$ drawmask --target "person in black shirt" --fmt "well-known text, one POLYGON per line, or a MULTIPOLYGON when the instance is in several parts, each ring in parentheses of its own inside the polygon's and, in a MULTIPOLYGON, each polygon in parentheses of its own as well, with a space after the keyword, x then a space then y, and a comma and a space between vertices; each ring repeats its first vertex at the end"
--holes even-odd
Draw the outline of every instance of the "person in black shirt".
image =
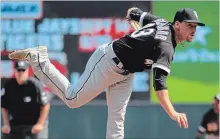
POLYGON ((2 89, 1 94, 1 102, 3 121, 2 134, 3 132, 3 139, 25 139, 26 137, 30 139, 35 139, 40 138, 46 139, 48 136, 48 121, 47 121, 50 105, 48 101, 47 94, 43 91, 43 87, 40 81, 33 77, 29 77, 28 73, 28 69, 29 65, 27 61, 16 61, 15 66, 15 78, 9 79, 6 83, 2 89))
POLYGON ((205 138, 208 139, 219 139, 219 108, 220 108, 219 106, 220 94, 217 94, 214 98, 213 103, 213 107, 208 110, 204 115, 202 119, 201 123, 198 128, 198 133, 197 131, 196 139, 201 139, 204 134, 205 136, 205 138))
POLYGON ((129 21, 136 21, 140 23, 141 28, 125 36, 115 40, 110 43, 104 44, 97 48, 88 61, 85 70, 76 86, 72 86, 68 79, 59 72, 51 63, 49 59, 46 46, 41 46, 15 51, 9 54, 9 59, 22 59, 30 61, 33 70, 36 76, 46 85, 71 108, 77 108, 89 102, 106 89, 108 110, 108 117, 106 138, 111 139, 120 139, 124 138, 124 124, 126 108, 131 95, 133 85, 134 75, 133 73, 143 71, 149 69, 153 69, 153 81, 157 96, 161 105, 170 117, 171 119, 176 121, 181 128, 188 128, 187 116, 183 113, 176 112, 169 98, 168 91, 166 84, 166 79, 170 72, 170 64, 171 64, 177 43, 181 43, 185 41, 191 42, 195 34, 197 26, 204 26, 205 24, 200 22, 197 14, 195 10, 188 8, 183 8, 177 11, 172 23, 162 18, 155 16, 148 12, 144 12, 137 8, 130 8, 127 13, 127 17, 129 21))

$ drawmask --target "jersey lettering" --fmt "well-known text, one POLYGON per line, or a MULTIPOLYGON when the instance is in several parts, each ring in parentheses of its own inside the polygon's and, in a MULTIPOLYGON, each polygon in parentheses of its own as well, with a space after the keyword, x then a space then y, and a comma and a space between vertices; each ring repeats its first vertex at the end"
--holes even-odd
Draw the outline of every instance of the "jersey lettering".
POLYGON ((167 23, 167 21, 165 19, 161 18, 162 19, 158 19, 154 21, 157 25, 161 25, 162 24, 167 23))
POLYGON ((155 34, 155 39, 159 39, 164 41, 167 40, 167 37, 169 33, 169 26, 164 26, 166 27, 162 26, 158 26, 157 29, 156 36, 155 34))
POLYGON ((136 31, 131 34, 131 37, 135 38, 138 37, 142 36, 149 35, 154 32, 154 29, 148 28, 150 29, 138 30, 136 31))
POLYGON ((147 24, 140 29, 146 28, 150 28, 155 26, 155 23, 151 23, 147 24))
POLYGON ((131 37, 136 38, 136 37, 145 36, 149 35, 154 32, 154 29, 150 27, 154 27, 155 25, 155 23, 150 23, 144 26, 140 29, 136 31, 134 31, 131 35, 131 37))
POLYGON ((157 35, 156 34, 155 39, 165 40, 163 41, 167 40, 167 36, 159 35, 157 35))
POLYGON ((170 33, 167 31, 159 31, 161 30, 157 31, 157 34, 160 35, 168 35, 170 33))
POLYGON ((168 31, 169 30, 169 26, 164 26, 166 27, 160 26, 159 27, 158 25, 157 30, 167 30, 168 31))

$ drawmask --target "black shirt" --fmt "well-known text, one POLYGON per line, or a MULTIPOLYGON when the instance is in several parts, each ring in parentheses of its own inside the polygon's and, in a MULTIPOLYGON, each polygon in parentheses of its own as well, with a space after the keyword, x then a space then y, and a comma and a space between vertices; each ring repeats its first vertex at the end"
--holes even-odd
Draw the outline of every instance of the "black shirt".
POLYGON ((214 112, 213 108, 211 108, 208 112, 207 111, 203 117, 202 121, 198 129, 198 130, 200 133, 213 134, 217 136, 218 134, 219 136, 219 115, 214 112), (211 127, 212 125, 210 124, 214 124, 218 127, 217 128, 216 130, 212 129, 210 130, 214 130, 213 131, 209 131, 210 129, 208 129, 209 123, 211 127))
POLYGON ((11 79, 7 82, 6 83, 2 89, 1 96, 1 107, 7 109, 9 114, 9 119, 10 125, 32 125, 36 124, 40 115, 41 107, 46 104, 48 103, 47 93, 43 92, 43 87, 40 81, 35 78, 31 77, 21 85, 20 86, 17 82, 15 78, 11 79))
POLYGON ((146 69, 150 69, 153 67, 157 67, 162 69, 168 72, 169 74, 170 70, 170 64, 173 58, 174 52, 175 46, 176 48, 175 33, 172 24, 164 19, 154 16, 150 14, 147 14, 143 19, 142 23, 143 21, 144 26, 140 29, 113 42, 113 48, 117 56, 120 60, 124 66, 124 68, 131 72, 132 73, 136 72, 140 72, 146 69))

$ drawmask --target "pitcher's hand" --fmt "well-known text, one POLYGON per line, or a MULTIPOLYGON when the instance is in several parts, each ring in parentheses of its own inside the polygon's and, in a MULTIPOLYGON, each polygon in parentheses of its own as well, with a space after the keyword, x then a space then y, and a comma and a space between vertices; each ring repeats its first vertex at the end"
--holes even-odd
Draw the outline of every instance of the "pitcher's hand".
POLYGON ((176 112, 170 116, 172 120, 175 120, 178 124, 180 128, 184 127, 182 128, 188 128, 188 122, 187 117, 185 113, 180 113, 176 112))
POLYGON ((42 131, 44 127, 44 125, 40 124, 35 124, 32 128, 32 133, 35 134, 36 134, 42 131))
POLYGON ((2 129, 2 133, 7 134, 11 133, 10 132, 10 126, 8 125, 3 125, 2 129))

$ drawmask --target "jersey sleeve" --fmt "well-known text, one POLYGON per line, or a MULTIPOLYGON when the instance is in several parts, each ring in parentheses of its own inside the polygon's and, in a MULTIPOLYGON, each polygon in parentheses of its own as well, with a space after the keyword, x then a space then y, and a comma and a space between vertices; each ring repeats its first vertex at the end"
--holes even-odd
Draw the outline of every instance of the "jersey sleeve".
POLYGON ((139 9, 135 9, 131 11, 129 16, 130 16, 131 19, 135 21, 139 22, 139 24, 141 27, 155 20, 161 18, 159 17, 154 15, 149 12, 143 12, 143 11, 139 9))
POLYGON ((170 73, 170 66, 173 58, 174 50, 172 44, 171 44, 167 42, 161 41, 156 48, 157 50, 157 55, 158 57, 155 62, 152 66, 152 68, 157 68, 155 67, 162 69, 168 73, 169 75, 170 73))
POLYGON ((8 108, 8 104, 7 97, 7 88, 5 85, 1 90, 1 108, 9 109, 8 108))
POLYGON ((139 23, 139 24, 141 27, 144 26, 149 23, 154 21, 155 20, 160 19, 160 17, 154 15, 149 12, 145 12, 140 16, 139 23))
POLYGON ((47 94, 44 90, 43 88, 43 84, 38 80, 34 78, 32 78, 32 80, 35 86, 36 92, 38 96, 38 102, 41 106, 45 105, 49 103, 49 98, 47 94))
POLYGON ((155 90, 155 91, 166 90, 167 90, 166 81, 166 77, 167 79, 168 74, 167 72, 159 68, 154 68, 153 71, 153 86, 155 90))

